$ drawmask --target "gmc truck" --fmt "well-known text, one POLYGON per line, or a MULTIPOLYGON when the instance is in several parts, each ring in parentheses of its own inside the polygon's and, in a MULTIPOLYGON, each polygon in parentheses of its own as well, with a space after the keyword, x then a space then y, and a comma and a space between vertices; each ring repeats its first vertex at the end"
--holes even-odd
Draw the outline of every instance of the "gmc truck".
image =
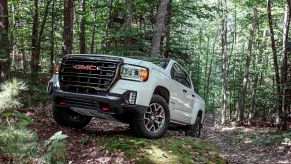
POLYGON ((137 136, 153 139, 163 137, 170 125, 178 125, 184 127, 187 135, 199 137, 204 119, 205 107, 205 102, 199 95, 195 93, 191 79, 184 69, 176 61, 167 59, 157 59, 151 62, 133 57, 122 57, 102 55, 84 54, 70 54, 61 59, 59 68, 48 83, 48 92, 53 102, 53 117, 56 122, 62 126, 74 128, 83 128, 89 123, 92 117, 94 117, 128 123, 130 128, 135 132, 137 136))

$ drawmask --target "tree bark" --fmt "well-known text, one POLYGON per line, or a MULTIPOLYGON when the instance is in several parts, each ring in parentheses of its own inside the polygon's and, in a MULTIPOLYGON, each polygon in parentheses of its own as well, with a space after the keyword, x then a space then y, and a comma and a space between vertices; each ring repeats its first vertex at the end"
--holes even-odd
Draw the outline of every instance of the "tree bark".
POLYGON ((10 67, 10 61, 8 37, 8 30, 9 26, 8 15, 8 1, 6 0, 1 0, 0 3, 0 56, 0 79, 4 79, 7 75, 9 71, 10 67))
POLYGON ((81 14, 80 23, 80 27, 79 40, 80 52, 81 54, 85 54, 86 52, 85 30, 86 20, 86 0, 80 0, 80 6, 81 14))
POLYGON ((172 0, 170 0, 168 5, 167 8, 166 23, 165 40, 165 47, 164 52, 163 54, 164 58, 168 58, 169 57, 170 49, 170 37, 172 17, 172 0))
POLYGON ((72 52, 73 33, 73 27, 74 9, 74 1, 72 0, 64 0, 64 30, 63 34, 64 42, 62 48, 62 56, 64 56, 68 54, 71 54, 72 52))
POLYGON ((224 0, 223 8, 223 18, 221 24, 221 37, 222 55, 222 92, 221 109, 221 123, 222 125, 225 124, 226 120, 226 109, 227 101, 226 97, 227 87, 227 82, 226 77, 227 69, 226 71, 227 63, 227 2, 228 1, 224 0))
POLYGON ((33 19, 32 36, 32 48, 31 67, 31 78, 35 81, 34 79, 37 79, 37 76, 40 69, 39 63, 40 59, 41 43, 42 37, 47 19, 48 12, 50 3, 52 2, 52 0, 48 0, 45 8, 43 20, 40 27, 40 30, 38 30, 39 26, 39 11, 38 7, 39 3, 38 0, 35 0, 34 3, 34 7, 35 7, 33 19))
POLYGON ((249 72, 250 63, 252 54, 253 44, 254 36, 257 24, 257 16, 258 12, 257 9, 257 5, 255 2, 253 9, 253 19, 252 26, 249 32, 250 32, 250 34, 248 42, 248 49, 247 53, 245 66, 244 73, 243 84, 241 92, 240 100, 239 111, 237 122, 241 125, 242 125, 244 120, 245 102, 245 98, 247 93, 247 89, 249 72))
POLYGON ((38 5, 38 0, 34 0, 34 14, 33 18, 32 33, 32 37, 31 44, 32 48, 31 67, 31 77, 32 79, 36 79, 37 77, 38 68, 39 60, 39 52, 38 48, 39 48, 38 44, 39 36, 38 30, 39 22, 39 12, 38 8, 39 4, 38 5))
POLYGON ((160 0, 159 3, 158 7, 156 20, 154 26, 153 39, 152 37, 151 53, 150 51, 151 56, 157 57, 160 56, 160 52, 161 38, 163 30, 163 29, 165 22, 165 17, 167 12, 167 8, 169 1, 170 0, 160 0))
POLYGON ((278 63, 277 57, 276 42, 274 36, 273 24, 271 8, 271 0, 267 0, 267 11, 269 27, 271 40, 271 44, 273 57, 273 61, 275 72, 275 80, 278 103, 277 113, 278 117, 277 121, 278 129, 282 129, 283 121, 282 101, 281 94, 280 79, 278 63))
POLYGON ((95 42, 96 28, 96 19, 97 15, 97 11, 96 7, 94 12, 94 16, 93 25, 94 23, 92 33, 91 48, 90 53, 93 54, 95 49, 95 42))
POLYGON ((50 35, 51 33, 50 48, 50 60, 51 68, 50 72, 51 76, 53 75, 54 71, 55 67, 54 69, 55 61, 54 63, 55 59, 55 25, 54 27, 55 23, 55 0, 53 0, 52 4, 51 15, 51 31, 50 35))
POLYGON ((287 100, 288 95, 287 91, 288 85, 288 56, 291 50, 289 49, 288 51, 287 46, 287 45, 289 37, 290 24, 291 16, 291 0, 287 0, 287 3, 285 9, 284 27, 283 32, 283 55, 281 71, 281 77, 282 95, 282 103, 283 117, 283 121, 282 125, 281 130, 287 130, 287 123, 286 118, 287 120, 288 104, 288 98, 287 100))
POLYGON ((124 43, 125 51, 124 56, 128 56, 130 55, 131 43, 131 38, 130 33, 132 25, 131 7, 131 0, 125 0, 125 21, 124 25, 125 35, 124 43))

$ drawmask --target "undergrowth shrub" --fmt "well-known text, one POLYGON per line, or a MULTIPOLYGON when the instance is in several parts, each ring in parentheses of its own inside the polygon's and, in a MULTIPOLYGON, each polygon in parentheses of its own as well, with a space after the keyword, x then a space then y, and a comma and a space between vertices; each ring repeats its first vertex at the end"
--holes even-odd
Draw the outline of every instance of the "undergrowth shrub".
POLYGON ((0 92, 0 154, 7 154, 11 158, 9 162, 16 163, 32 163, 33 161, 37 161, 37 163, 62 163, 64 160, 65 143, 64 140, 67 136, 59 132, 55 133, 52 137, 43 143, 37 143, 37 135, 33 131, 29 130, 26 126, 32 123, 31 118, 22 113, 16 110, 22 107, 21 98, 21 93, 27 89, 25 82, 15 79, 5 81, 2 85, 1 83, 0 92))

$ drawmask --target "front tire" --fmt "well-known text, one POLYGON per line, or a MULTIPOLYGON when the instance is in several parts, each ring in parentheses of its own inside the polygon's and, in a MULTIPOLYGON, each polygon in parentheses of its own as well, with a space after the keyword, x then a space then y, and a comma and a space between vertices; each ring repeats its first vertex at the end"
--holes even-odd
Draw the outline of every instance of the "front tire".
POLYGON ((93 117, 87 116, 85 116, 78 113, 68 108, 64 108, 53 106, 53 117, 54 119, 59 125, 67 127, 75 128, 79 129, 84 127, 89 123, 92 118, 93 117))
POLYGON ((134 131, 139 137, 143 137, 151 139, 155 139, 163 137, 167 130, 170 122, 170 114, 168 105, 164 98, 158 95, 153 95, 149 106, 147 110, 136 115, 134 120, 131 126, 134 131))

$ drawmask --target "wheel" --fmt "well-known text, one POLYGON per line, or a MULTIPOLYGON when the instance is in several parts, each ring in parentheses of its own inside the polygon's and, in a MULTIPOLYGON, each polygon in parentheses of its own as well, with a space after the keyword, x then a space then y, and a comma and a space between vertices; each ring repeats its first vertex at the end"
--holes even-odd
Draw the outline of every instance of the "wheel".
POLYGON ((82 115, 68 108, 55 107, 54 105, 53 110, 53 117, 54 119, 59 125, 67 127, 76 128, 82 128, 86 126, 90 121, 92 117, 82 115))
POLYGON ((143 137, 151 139, 154 139, 163 137, 169 125, 170 119, 170 114, 168 105, 164 98, 158 95, 153 95, 149 106, 147 110, 136 115, 132 125, 131 126, 134 131, 139 137, 143 137))
POLYGON ((202 125, 201 127, 201 118, 199 117, 197 117, 195 123, 189 127, 186 131, 186 136, 190 136, 199 138, 200 137, 201 129, 202 125))

